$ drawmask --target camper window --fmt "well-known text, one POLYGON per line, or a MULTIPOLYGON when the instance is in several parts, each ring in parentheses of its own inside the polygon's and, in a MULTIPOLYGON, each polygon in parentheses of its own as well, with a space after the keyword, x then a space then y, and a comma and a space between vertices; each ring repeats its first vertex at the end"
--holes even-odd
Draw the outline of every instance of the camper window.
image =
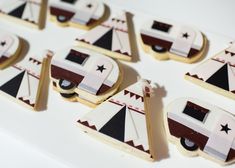
POLYGON ((154 21, 152 27, 152 29, 155 29, 163 32, 167 32, 165 33, 169 32, 169 29, 173 26, 165 23, 164 23, 156 21, 154 21))
POLYGON ((71 49, 69 53, 66 57, 65 59, 70 61, 73 62, 77 63, 78 64, 83 65, 86 60, 90 56, 84 53, 79 52, 75 50, 71 49))
POLYGON ((70 4, 74 4, 75 2, 76 1, 78 0, 60 0, 63 2, 70 3, 70 4))
POLYGON ((193 103, 189 101, 188 101, 185 108, 184 107, 183 113, 199 121, 204 122, 205 119, 209 111, 209 110, 193 103))

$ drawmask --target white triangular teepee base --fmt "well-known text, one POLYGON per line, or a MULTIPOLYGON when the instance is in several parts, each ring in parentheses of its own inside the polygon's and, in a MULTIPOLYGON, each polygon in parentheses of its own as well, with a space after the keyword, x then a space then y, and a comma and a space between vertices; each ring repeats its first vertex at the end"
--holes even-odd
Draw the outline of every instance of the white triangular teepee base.
POLYGON ((37 0, 31 1, 13 0, 10 1, 6 0, 2 0, 5 1, 1 3, 0 11, 0 17, 3 17, 14 22, 15 22, 34 28, 41 29, 43 28, 45 23, 44 22, 46 10, 46 0, 37 0))
POLYGON ((106 21, 96 27, 88 32, 84 35, 76 39, 77 42, 78 40, 78 45, 84 47, 88 48, 93 50, 107 55, 114 58, 123 60, 130 61, 132 56, 129 35, 129 30, 127 22, 126 13, 124 12, 117 16, 112 16, 106 21))
POLYGON ((128 87, 122 91, 118 93, 103 103, 80 119, 79 118, 78 124, 83 130, 93 136, 103 140, 116 147, 120 149, 147 160, 155 160, 151 154, 151 147, 149 143, 151 139, 150 133, 147 127, 150 123, 147 123, 147 116, 149 113, 146 109, 145 98, 143 89, 143 85, 147 84, 141 80, 140 81, 128 87))

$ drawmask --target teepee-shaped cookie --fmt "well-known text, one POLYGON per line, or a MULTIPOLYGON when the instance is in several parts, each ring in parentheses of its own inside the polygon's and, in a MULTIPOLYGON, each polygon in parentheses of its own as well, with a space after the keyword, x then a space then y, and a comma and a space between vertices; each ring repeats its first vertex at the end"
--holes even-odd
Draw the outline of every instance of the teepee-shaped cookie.
POLYGON ((110 17, 109 19, 93 29, 88 32, 84 35, 76 39, 78 41, 78 45, 91 49, 104 54, 111 57, 128 61, 130 61, 132 57, 131 49, 130 45, 129 32, 126 14, 124 11, 122 14, 115 16, 110 17))
POLYGON ((183 153, 189 156, 194 156, 199 155, 217 162, 222 165, 234 163, 235 161, 235 117, 224 110, 211 104, 206 103, 197 99, 189 98, 181 98, 174 101, 167 106, 165 113, 166 114, 165 121, 165 126, 168 136, 169 140, 176 144, 183 153))
POLYGON ((42 92, 42 91, 45 86, 46 80, 45 82, 46 76, 44 75, 48 75, 49 62, 51 55, 47 53, 45 57, 41 58, 34 58, 32 57, 26 58, 22 61, 2 71, 0 71, 0 94, 1 94, 13 100, 34 110, 38 110, 38 106, 42 92))
POLYGON ((192 27, 172 22, 166 21, 154 20, 148 22, 144 24, 140 31, 141 41, 140 41, 144 50, 155 58, 159 60, 164 60, 171 59, 187 63, 192 63, 198 61, 204 54, 206 49, 207 41, 206 39, 200 31, 192 27))
POLYGON ((8 19, 12 19, 14 21, 19 21, 24 24, 26 24, 32 27, 41 29, 44 25, 43 26, 46 12, 46 8, 47 0, 1 0, 0 5, 0 16, 8 19))
POLYGON ((19 55, 21 48, 21 40, 17 36, 6 32, 2 30, 0 30, 0 69, 2 69, 6 67, 17 59, 19 55))
POLYGON ((55 0, 57 1, 53 1, 50 5, 50 10, 51 20, 61 26, 72 26, 84 29, 90 29, 97 25, 104 15, 105 11, 105 7, 103 3, 96 0, 55 0))
POLYGON ((235 99, 235 43, 233 43, 230 47, 215 55, 215 56, 208 60, 203 63, 191 71, 187 73, 186 72, 185 78, 190 81, 206 88, 215 92, 223 95, 230 98, 235 99))
POLYGON ((150 118, 150 113, 148 110, 148 98, 152 91, 149 81, 141 80, 136 83, 128 87, 122 91, 115 95, 83 117, 78 121, 79 125, 85 132, 98 138, 100 138, 118 148, 128 152, 136 156, 149 160, 154 160, 155 158, 153 151, 151 139, 151 126, 149 122, 150 118))

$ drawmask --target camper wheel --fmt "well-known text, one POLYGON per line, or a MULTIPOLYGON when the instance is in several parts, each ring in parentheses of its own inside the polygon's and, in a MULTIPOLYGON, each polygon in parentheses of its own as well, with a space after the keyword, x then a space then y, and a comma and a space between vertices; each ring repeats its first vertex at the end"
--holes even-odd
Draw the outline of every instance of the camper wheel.
POLYGON ((159 53, 163 53, 167 51, 167 49, 161 46, 155 45, 153 47, 152 45, 152 50, 159 53))
POLYGON ((56 18, 58 22, 63 23, 67 22, 68 20, 68 18, 67 17, 62 15, 58 15, 56 18))
POLYGON ((75 84, 67 80, 61 79, 59 81, 59 87, 64 90, 71 90, 75 88, 77 86, 75 84))
POLYGON ((193 142, 186 138, 183 138, 183 136, 180 140, 181 145, 187 150, 190 151, 194 151, 198 149, 198 146, 193 142))
POLYGON ((68 94, 64 93, 60 93, 60 95, 64 98, 69 99, 74 97, 78 95, 75 93, 68 94))

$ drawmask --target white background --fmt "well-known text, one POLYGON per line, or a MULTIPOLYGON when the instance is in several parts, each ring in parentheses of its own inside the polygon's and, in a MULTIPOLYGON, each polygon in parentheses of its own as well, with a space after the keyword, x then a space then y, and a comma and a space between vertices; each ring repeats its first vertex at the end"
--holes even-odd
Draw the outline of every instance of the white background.
MULTIPOLYGON (((62 100, 60 96, 54 91, 50 87, 47 110, 42 112, 36 113, 26 109, 0 96, 0 102, 1 106, 0 115, 0 167, 7 168, 42 168, 97 167, 136 167, 134 168, 154 167, 158 168, 165 167, 175 167, 175 166, 196 168, 200 167, 215 168, 220 166, 201 157, 191 158, 181 155, 175 146, 166 142, 162 124, 162 111, 163 107, 173 100, 179 97, 195 97, 216 105, 235 114, 235 105, 234 101, 206 90, 184 80, 183 75, 198 64, 189 65, 173 61, 157 61, 143 52, 138 42, 135 53, 134 63, 123 63, 125 76, 125 80, 122 85, 122 89, 135 82, 138 75, 152 80, 160 85, 154 100, 154 111, 157 117, 157 122, 152 124, 155 126, 158 137, 158 153, 159 161, 152 163, 147 162, 106 145, 84 134, 76 125, 76 121, 83 115, 92 109, 78 103, 72 103, 62 100)), ((111 12, 123 9, 131 12, 135 15, 133 19, 135 27, 135 33, 138 37, 140 26, 149 18, 165 18, 187 24, 194 25, 204 32, 209 40, 209 50, 206 58, 210 57, 227 46, 228 42, 232 41, 235 37, 235 24, 234 20, 235 12, 234 8, 235 4, 235 0, 180 0, 176 1, 164 0, 104 0, 111 8, 111 12)), ((28 55, 38 55, 43 49, 50 49, 54 51, 73 44, 75 38, 86 32, 72 28, 60 28, 48 21, 46 27, 43 31, 38 31, 0 19, 0 28, 14 33, 25 39, 30 44, 28 55)), ((235 167, 232 164, 229 168, 235 167)))

